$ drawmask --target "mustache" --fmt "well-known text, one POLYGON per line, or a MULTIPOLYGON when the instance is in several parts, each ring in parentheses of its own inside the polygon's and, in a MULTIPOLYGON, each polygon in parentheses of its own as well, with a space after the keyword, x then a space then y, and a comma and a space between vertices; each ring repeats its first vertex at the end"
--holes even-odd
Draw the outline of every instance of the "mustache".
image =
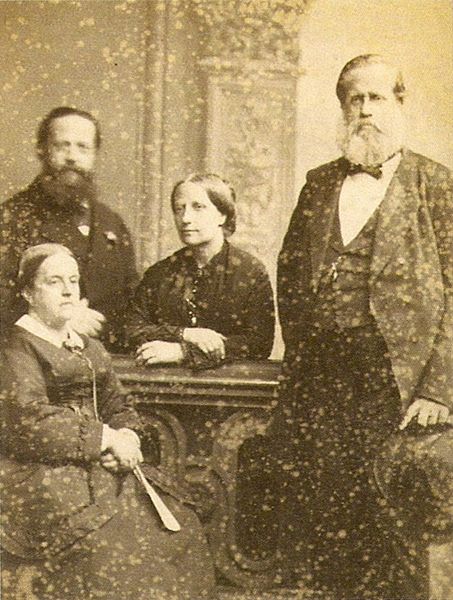
POLYGON ((50 164, 48 161, 43 161, 42 170, 42 174, 48 181, 63 179, 67 176, 74 175, 83 180, 90 181, 94 179, 94 171, 85 169, 75 164, 66 164, 58 166, 50 164))
POLYGON ((93 177, 92 173, 79 168, 75 166, 64 166, 55 171, 50 174, 53 179, 63 179, 67 176, 73 175, 77 178, 79 178, 85 181, 92 181, 93 177))
POLYGON ((384 131, 377 125, 371 121, 362 120, 362 121, 353 122, 349 125, 348 129, 350 133, 360 133, 364 128, 370 128, 379 133, 384 135, 384 131))

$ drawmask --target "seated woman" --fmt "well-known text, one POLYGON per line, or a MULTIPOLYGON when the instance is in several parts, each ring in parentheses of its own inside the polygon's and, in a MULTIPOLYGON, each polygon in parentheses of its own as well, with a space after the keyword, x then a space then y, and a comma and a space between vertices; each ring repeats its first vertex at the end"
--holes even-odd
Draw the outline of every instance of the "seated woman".
POLYGON ((194 513, 178 499, 180 495, 155 467, 149 468, 150 477, 159 488, 164 507, 152 503, 145 490, 149 485, 139 464, 143 460, 137 433, 141 428, 140 420, 131 403, 124 398, 107 353, 99 341, 80 336, 70 327, 70 320, 79 301, 79 275, 77 263, 68 249, 57 244, 44 244, 27 249, 20 262, 19 285, 29 306, 28 313, 17 321, 4 352, 2 367, 2 547, 16 563, 38 561, 40 574, 34 591, 39 599, 106 598, 110 600, 190 599, 210 597, 214 583, 212 562, 201 527, 194 513))
POLYGON ((254 257, 230 244, 227 239, 236 229, 235 191, 223 180, 215 174, 195 174, 176 184, 171 195, 171 201, 176 227, 185 247, 149 268, 138 287, 129 308, 125 323, 127 337, 131 346, 137 348, 137 361, 143 364, 181 363, 198 368, 215 366, 225 360, 244 359, 263 359, 268 357, 272 348, 274 332, 274 306, 272 289, 265 267, 254 257))

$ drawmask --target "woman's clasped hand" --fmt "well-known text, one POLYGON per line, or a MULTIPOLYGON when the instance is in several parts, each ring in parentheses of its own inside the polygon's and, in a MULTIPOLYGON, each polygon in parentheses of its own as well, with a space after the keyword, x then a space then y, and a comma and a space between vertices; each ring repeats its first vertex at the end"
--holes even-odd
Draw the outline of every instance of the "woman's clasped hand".
POLYGON ((175 184, 170 198, 176 229, 184 247, 148 268, 130 303, 125 320, 125 332, 130 348, 134 349, 137 363, 144 366, 179 365, 197 369, 211 368, 236 360, 256 360, 267 358, 271 352, 274 334, 274 310, 273 293, 268 274, 263 264, 254 256, 230 243, 229 239, 236 229, 236 194, 230 184, 215 174, 195 174, 175 184))
POLYGON ((194 327, 192 328, 185 328, 183 332, 183 339, 184 341, 192 344, 197 347, 206 354, 211 356, 220 361, 225 358, 225 346, 224 342, 227 338, 225 336, 212 329, 200 327, 194 327))
POLYGON ((133 470, 138 465, 143 462, 143 456, 140 447, 140 439, 131 429, 125 428, 117 430, 113 429, 107 425, 103 425, 101 465, 112 472, 133 470))
MULTIPOLYGON (((159 464, 144 464, 139 435, 146 432, 147 447, 160 451, 152 409, 147 411, 145 432, 144 421, 137 412, 132 395, 125 396, 109 355, 99 340, 77 332, 73 323, 81 324, 88 308, 80 299, 80 274, 76 258, 64 245, 50 243, 29 247, 22 256, 18 276, 18 289, 29 309, 15 323, 1 350, 0 370, 2 417, 1 428, 2 440, 0 477, 2 550, 22 569, 22 559, 39 561, 39 572, 29 583, 30 596, 42 600, 62 600, 70 594, 71 598, 107 598, 111 600, 133 600, 210 598, 215 586, 213 563, 205 535, 195 513, 187 505, 187 494, 159 464)), ((147 347, 145 357, 149 360, 154 349, 147 347)), ((12 600, 18 597, 14 590, 6 597, 12 600)))
POLYGON ((182 362, 184 355, 180 343, 162 341, 160 340, 154 340, 152 341, 143 343, 136 351, 136 360, 138 364, 149 365, 156 365, 162 363, 170 364, 182 362))

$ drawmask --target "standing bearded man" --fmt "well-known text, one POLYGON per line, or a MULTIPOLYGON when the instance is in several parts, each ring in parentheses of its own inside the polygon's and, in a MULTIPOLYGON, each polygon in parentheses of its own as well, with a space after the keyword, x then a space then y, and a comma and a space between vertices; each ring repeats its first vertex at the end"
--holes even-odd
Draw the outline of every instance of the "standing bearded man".
POLYGON ((95 163, 101 140, 99 123, 90 113, 70 107, 59 107, 52 110, 42 121, 37 132, 37 153, 42 166, 41 172, 30 186, 2 204, 1 209, 0 283, 1 299, 1 333, 7 334, 9 327, 24 313, 26 306, 15 288, 19 259, 27 247, 48 242, 58 243, 70 248, 81 268, 82 293, 84 297, 75 318, 74 327, 79 333, 98 335, 102 332, 103 339, 109 349, 120 349, 122 339, 122 317, 132 289, 138 281, 133 247, 129 233, 121 217, 96 199, 96 188, 94 182, 95 163))
POLYGON ((383 529, 378 494, 371 482, 372 459, 386 438, 399 429, 434 427, 447 421, 453 401, 453 335, 452 331, 453 225, 452 177, 445 167, 403 147, 403 104, 405 89, 400 72, 378 55, 363 55, 348 62, 340 74, 336 89, 343 113, 340 141, 343 157, 309 172, 279 255, 278 294, 280 316, 286 350, 281 398, 273 422, 283 494, 279 545, 284 567, 305 585, 320 592, 324 600, 415 600, 427 598, 425 563, 418 572, 408 567, 404 547, 395 543, 394 531, 383 529))

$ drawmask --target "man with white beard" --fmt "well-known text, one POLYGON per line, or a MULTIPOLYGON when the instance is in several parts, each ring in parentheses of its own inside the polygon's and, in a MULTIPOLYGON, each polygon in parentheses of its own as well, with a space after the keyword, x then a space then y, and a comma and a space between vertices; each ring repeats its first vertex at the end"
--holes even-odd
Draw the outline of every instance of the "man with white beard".
POLYGON ((112 350, 120 350, 122 338, 122 320, 125 308, 137 280, 133 247, 129 232, 120 216, 98 200, 94 177, 96 160, 101 143, 100 126, 94 116, 83 110, 64 106, 53 109, 41 122, 37 134, 37 154, 41 164, 41 172, 29 186, 2 204, 0 218, 0 252, 1 334, 7 335, 9 328, 24 311, 26 306, 15 288, 19 259, 27 247, 48 242, 58 243, 70 248, 81 268, 81 284, 84 297, 72 326, 80 333, 94 336, 101 335, 106 346, 112 350))
POLYGON ((373 459, 385 439, 396 431, 441 427, 448 420, 453 401, 452 305, 453 247, 453 181, 445 167, 403 147, 403 107, 405 88, 400 72, 380 55, 362 55, 345 64, 336 87, 343 115, 339 139, 343 157, 309 172, 283 244, 278 264, 278 297, 285 352, 280 399, 271 428, 276 443, 277 467, 282 491, 279 549, 282 559, 282 576, 294 579, 320 593, 323 600, 427 600, 426 563, 417 556, 417 543, 407 547, 384 522, 382 501, 371 481, 373 459))

